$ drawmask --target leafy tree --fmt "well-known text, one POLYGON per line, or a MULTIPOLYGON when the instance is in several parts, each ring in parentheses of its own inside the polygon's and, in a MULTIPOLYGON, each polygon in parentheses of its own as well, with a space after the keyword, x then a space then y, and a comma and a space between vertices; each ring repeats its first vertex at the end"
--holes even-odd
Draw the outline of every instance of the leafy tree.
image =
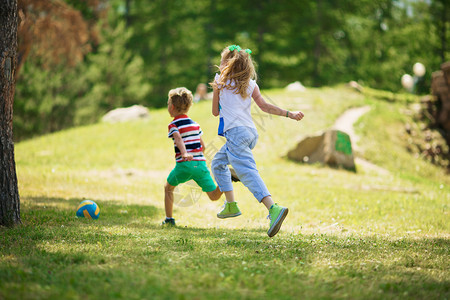
MULTIPOLYGON (((87 22, 79 11, 61 0, 52 1, 40 0, 18 0, 18 12, 20 19, 20 23, 18 31, 18 61, 16 73, 17 81, 17 87, 16 100, 14 106, 15 114, 14 125, 17 139, 33 136, 33 134, 50 132, 71 126, 73 122, 75 96, 77 92, 72 82, 78 64, 82 63, 86 54, 92 50, 91 46, 98 42, 97 31, 94 24, 87 22), (25 72, 19 72, 24 67, 25 72)), ((97 0, 89 0, 83 3, 89 6, 96 5, 97 0)))
POLYGON ((50 69, 43 68, 41 64, 31 57, 25 63, 23 67, 17 83, 16 94, 16 100, 14 104, 14 109, 15 113, 14 124, 15 135, 17 139, 21 139, 33 136, 33 135, 57 131, 74 125, 74 119, 76 112, 76 102, 85 89, 86 85, 86 79, 80 73, 80 69, 82 65, 75 67, 54 67, 50 69))
POLYGON ((96 40, 97 37, 94 28, 87 23, 80 12, 61 0, 50 1, 44 0, 18 0, 18 11, 20 18, 20 23, 18 31, 19 47, 17 74, 29 55, 35 58, 39 58, 42 67, 49 68, 60 65, 64 65, 73 66, 83 60, 85 54, 91 50, 90 40, 96 40))
POLYGON ((85 65, 80 69, 80 76, 84 78, 83 83, 77 85, 82 93, 76 100, 74 125, 96 122, 106 112, 117 107, 128 106, 135 104, 143 104, 148 105, 147 99, 151 85, 145 81, 144 75, 145 67, 142 58, 133 54, 133 53, 125 47, 132 32, 126 30, 124 22, 122 22, 114 29, 107 29, 103 35, 105 40, 100 44, 97 53, 92 53, 87 56, 85 65))
MULTIPOLYGON (((313 0, 244 0, 238 1, 214 0, 144 0, 140 1, 126 0, 57 0, 53 1, 35 0, 19 0, 19 14, 22 20, 19 32, 19 69, 27 57, 17 88, 15 127, 19 136, 29 136, 36 132, 44 133, 75 125, 97 121, 102 114, 112 108, 138 103, 154 106, 165 106, 168 90, 177 86, 185 86, 194 91, 198 83, 206 83, 212 80, 221 50, 228 44, 237 44, 252 49, 252 54, 258 66, 259 84, 264 88, 284 86, 293 81, 300 80, 306 85, 318 86, 357 80, 368 86, 396 91, 401 89, 400 78, 405 73, 411 73, 413 64, 419 60, 431 71, 436 69, 448 55, 447 43, 449 36, 449 6, 446 0, 415 1, 405 0, 349 1, 313 0)), ((420 92, 426 92, 430 83, 429 72, 422 82, 420 92)))
POLYGON ((104 39, 100 44, 96 52, 92 52, 86 56, 84 62, 72 67, 65 65, 54 66, 49 69, 44 68, 38 58, 30 57, 25 64, 17 85, 17 99, 15 105, 16 116, 14 124, 18 138, 30 137, 38 133, 47 133, 78 125, 86 124, 98 121, 102 115, 113 108, 135 104, 148 104, 147 97, 151 86, 143 79, 144 67, 142 59, 125 48, 131 33, 126 31, 125 27, 122 23, 114 29, 105 28, 103 33, 104 39))
POLYGON ((445 62, 448 56, 447 56, 449 49, 447 45, 448 41, 450 37, 450 3, 446 0, 433 0, 430 7, 430 12, 433 23, 435 28, 435 32, 438 37, 439 41, 436 48, 441 61, 441 63, 445 62))

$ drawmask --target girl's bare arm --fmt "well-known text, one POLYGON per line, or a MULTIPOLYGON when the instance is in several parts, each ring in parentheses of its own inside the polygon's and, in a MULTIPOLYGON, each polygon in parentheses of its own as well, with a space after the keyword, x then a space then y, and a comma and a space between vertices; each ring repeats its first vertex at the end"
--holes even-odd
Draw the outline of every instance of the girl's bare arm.
POLYGON ((219 92, 215 87, 213 90, 212 111, 212 113, 214 116, 218 116, 219 114, 219 92))
POLYGON ((252 94, 252 98, 253 98, 255 102, 261 110, 267 113, 280 116, 285 116, 295 120, 299 121, 304 117, 303 113, 299 111, 295 111, 291 112, 274 105, 265 101, 260 92, 258 85, 257 84, 252 94))

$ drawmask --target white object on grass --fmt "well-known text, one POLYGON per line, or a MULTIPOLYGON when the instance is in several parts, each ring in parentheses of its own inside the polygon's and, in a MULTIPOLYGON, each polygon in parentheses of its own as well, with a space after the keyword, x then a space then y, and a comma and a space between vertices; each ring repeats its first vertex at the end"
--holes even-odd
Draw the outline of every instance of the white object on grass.
POLYGON ((424 76, 426 72, 426 68, 425 67, 422 63, 418 62, 413 65, 413 69, 414 75, 418 77, 422 77, 424 76))
POLYGON ((411 75, 407 74, 404 74, 401 79, 401 83, 402 85, 405 89, 410 90, 413 88, 414 82, 414 81, 411 75))

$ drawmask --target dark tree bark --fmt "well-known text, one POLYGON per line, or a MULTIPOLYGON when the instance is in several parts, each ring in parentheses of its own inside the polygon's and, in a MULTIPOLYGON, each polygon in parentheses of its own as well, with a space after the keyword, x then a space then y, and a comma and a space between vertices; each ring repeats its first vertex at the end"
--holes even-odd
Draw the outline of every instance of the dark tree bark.
POLYGON ((20 216, 20 204, 14 156, 13 129, 12 121, 13 115, 13 106, 15 86, 15 69, 17 61, 17 28, 18 24, 17 7, 17 0, 1 0, 0 3, 0 190, 0 226, 13 226, 21 223, 20 216))

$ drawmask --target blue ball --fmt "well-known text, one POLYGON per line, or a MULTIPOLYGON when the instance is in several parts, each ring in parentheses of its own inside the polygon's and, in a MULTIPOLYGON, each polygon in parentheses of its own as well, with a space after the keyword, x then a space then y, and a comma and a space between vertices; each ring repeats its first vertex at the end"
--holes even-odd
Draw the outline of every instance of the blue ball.
POLYGON ((94 201, 90 200, 85 200, 81 202, 77 208, 76 216, 79 217, 84 217, 90 219, 98 219, 100 214, 99 208, 97 204, 94 201))

